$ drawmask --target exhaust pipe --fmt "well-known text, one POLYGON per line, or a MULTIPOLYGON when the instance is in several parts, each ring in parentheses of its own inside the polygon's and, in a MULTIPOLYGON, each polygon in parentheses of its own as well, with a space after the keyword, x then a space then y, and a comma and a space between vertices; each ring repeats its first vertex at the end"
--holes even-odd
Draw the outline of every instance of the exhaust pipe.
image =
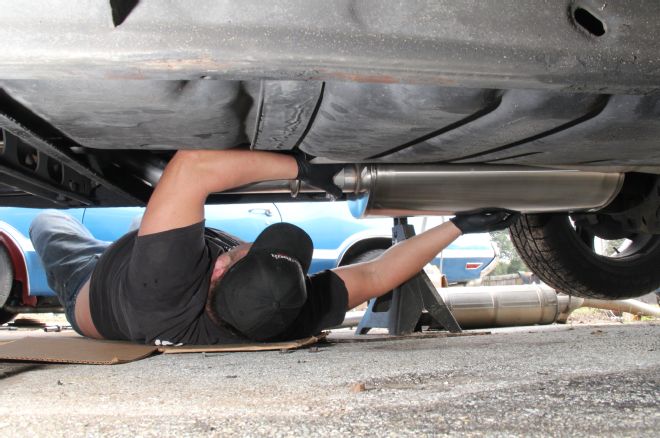
MULTIPOLYGON (((565 323, 571 312, 581 307, 588 307, 621 311, 644 316, 660 317, 660 308, 635 300, 620 300, 616 301, 587 299, 561 294, 557 294, 555 290, 545 285, 532 284, 528 285, 464 287, 441 288, 437 289, 461 328, 468 329, 536 325, 545 325, 555 323, 565 323)), ((364 311, 347 312, 344 322, 336 328, 357 326, 364 315, 364 311)))
MULTIPOLYGON (((528 213, 536 213, 558 211, 591 211, 601 209, 614 199, 622 186, 624 177, 622 173, 610 173, 531 168, 515 166, 457 166, 390 164, 354 165, 345 167, 335 178, 335 182, 353 201, 350 206, 352 214, 356 217, 383 216, 450 215, 458 212, 490 207, 503 208, 528 213)), ((318 189, 302 184, 298 181, 268 181, 238 188, 224 193, 239 194, 290 193, 295 196, 299 193, 319 193, 318 189)))

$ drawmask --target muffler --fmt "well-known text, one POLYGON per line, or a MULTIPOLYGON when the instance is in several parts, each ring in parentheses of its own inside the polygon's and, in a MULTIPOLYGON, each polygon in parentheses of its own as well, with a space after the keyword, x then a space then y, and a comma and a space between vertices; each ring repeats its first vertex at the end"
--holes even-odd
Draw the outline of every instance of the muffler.
MULTIPOLYGON (((538 285, 516 285, 512 286, 464 287, 437 288, 447 306, 454 316, 459 325, 464 329, 517 326, 543 324, 550 324, 556 321, 563 314, 567 315, 581 304, 571 305, 571 297, 565 296, 558 296, 554 290, 546 286, 538 285)), ((343 322, 339 327, 353 327, 358 325, 365 312, 361 311, 348 312, 343 322)))
MULTIPOLYGON (((559 323, 565 323, 572 312, 580 307, 588 307, 614 310, 658 318, 660 314, 660 308, 632 299, 615 301, 587 299, 557 293, 554 289, 542 284, 524 285, 437 288, 458 323, 464 329, 540 325, 559 323)), ((347 312, 344 322, 337 327, 354 327, 358 325, 365 312, 361 311, 347 312)))
POLYGON ((488 207, 498 207, 528 213, 560 211, 584 211, 597 210, 607 205, 618 193, 623 182, 623 175, 618 173, 608 173, 512 167, 473 166, 377 165, 363 168, 360 176, 362 192, 350 209, 355 217, 380 216, 446 215, 488 207))
MULTIPOLYGON (((335 178, 335 183, 353 200, 350 207, 354 217, 385 216, 450 215, 458 212, 490 207, 503 208, 528 213, 535 213, 559 211, 594 211, 605 207, 618 193, 623 183, 624 175, 620 173, 610 173, 534 168, 515 166, 490 166, 387 164, 346 166, 335 178)), ((289 192, 293 194, 319 192, 314 188, 295 181, 269 181, 242 187, 225 193, 240 194, 280 193, 289 192)))

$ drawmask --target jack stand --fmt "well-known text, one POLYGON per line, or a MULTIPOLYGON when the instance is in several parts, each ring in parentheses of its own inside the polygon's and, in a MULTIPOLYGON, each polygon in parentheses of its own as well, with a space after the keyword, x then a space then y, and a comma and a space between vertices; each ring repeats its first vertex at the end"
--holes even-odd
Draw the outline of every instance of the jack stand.
MULTIPOLYGON (((422 271, 414 277, 385 295, 369 301, 368 307, 356 330, 356 334, 362 335, 367 333, 372 328, 387 328, 390 335, 406 335, 416 331, 421 331, 422 325, 428 325, 434 328, 440 326, 453 333, 458 333, 462 330, 441 296, 424 271, 422 271)), ((415 235, 414 226, 407 224, 407 218, 394 218, 393 243, 398 243, 415 235)))

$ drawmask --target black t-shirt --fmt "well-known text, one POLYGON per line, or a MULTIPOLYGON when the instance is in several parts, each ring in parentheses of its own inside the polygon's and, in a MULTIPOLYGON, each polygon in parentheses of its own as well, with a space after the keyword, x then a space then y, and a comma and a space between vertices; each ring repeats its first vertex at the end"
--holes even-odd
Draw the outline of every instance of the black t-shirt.
MULTIPOLYGON (((190 226, 138 237, 136 231, 127 234, 111 245, 101 257, 92 275, 90 291, 90 307, 92 320, 103 338, 162 344, 209 344, 249 342, 250 341, 228 327, 216 325, 205 311, 213 265, 219 254, 239 244, 240 240, 219 231, 204 227, 204 221, 190 226)), ((331 271, 325 271, 307 278, 308 299, 294 324, 276 339, 282 340, 305 337, 342 322, 347 304, 347 293, 342 280, 331 271)))

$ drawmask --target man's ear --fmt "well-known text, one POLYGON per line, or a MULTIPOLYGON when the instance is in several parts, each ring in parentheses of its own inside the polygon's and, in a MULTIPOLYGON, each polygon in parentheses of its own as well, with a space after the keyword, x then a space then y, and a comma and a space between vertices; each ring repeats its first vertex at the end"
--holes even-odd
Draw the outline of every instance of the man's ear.
POLYGON ((211 282, 217 281, 228 269, 231 263, 231 259, 227 253, 222 253, 216 260, 213 270, 211 278, 211 282))

